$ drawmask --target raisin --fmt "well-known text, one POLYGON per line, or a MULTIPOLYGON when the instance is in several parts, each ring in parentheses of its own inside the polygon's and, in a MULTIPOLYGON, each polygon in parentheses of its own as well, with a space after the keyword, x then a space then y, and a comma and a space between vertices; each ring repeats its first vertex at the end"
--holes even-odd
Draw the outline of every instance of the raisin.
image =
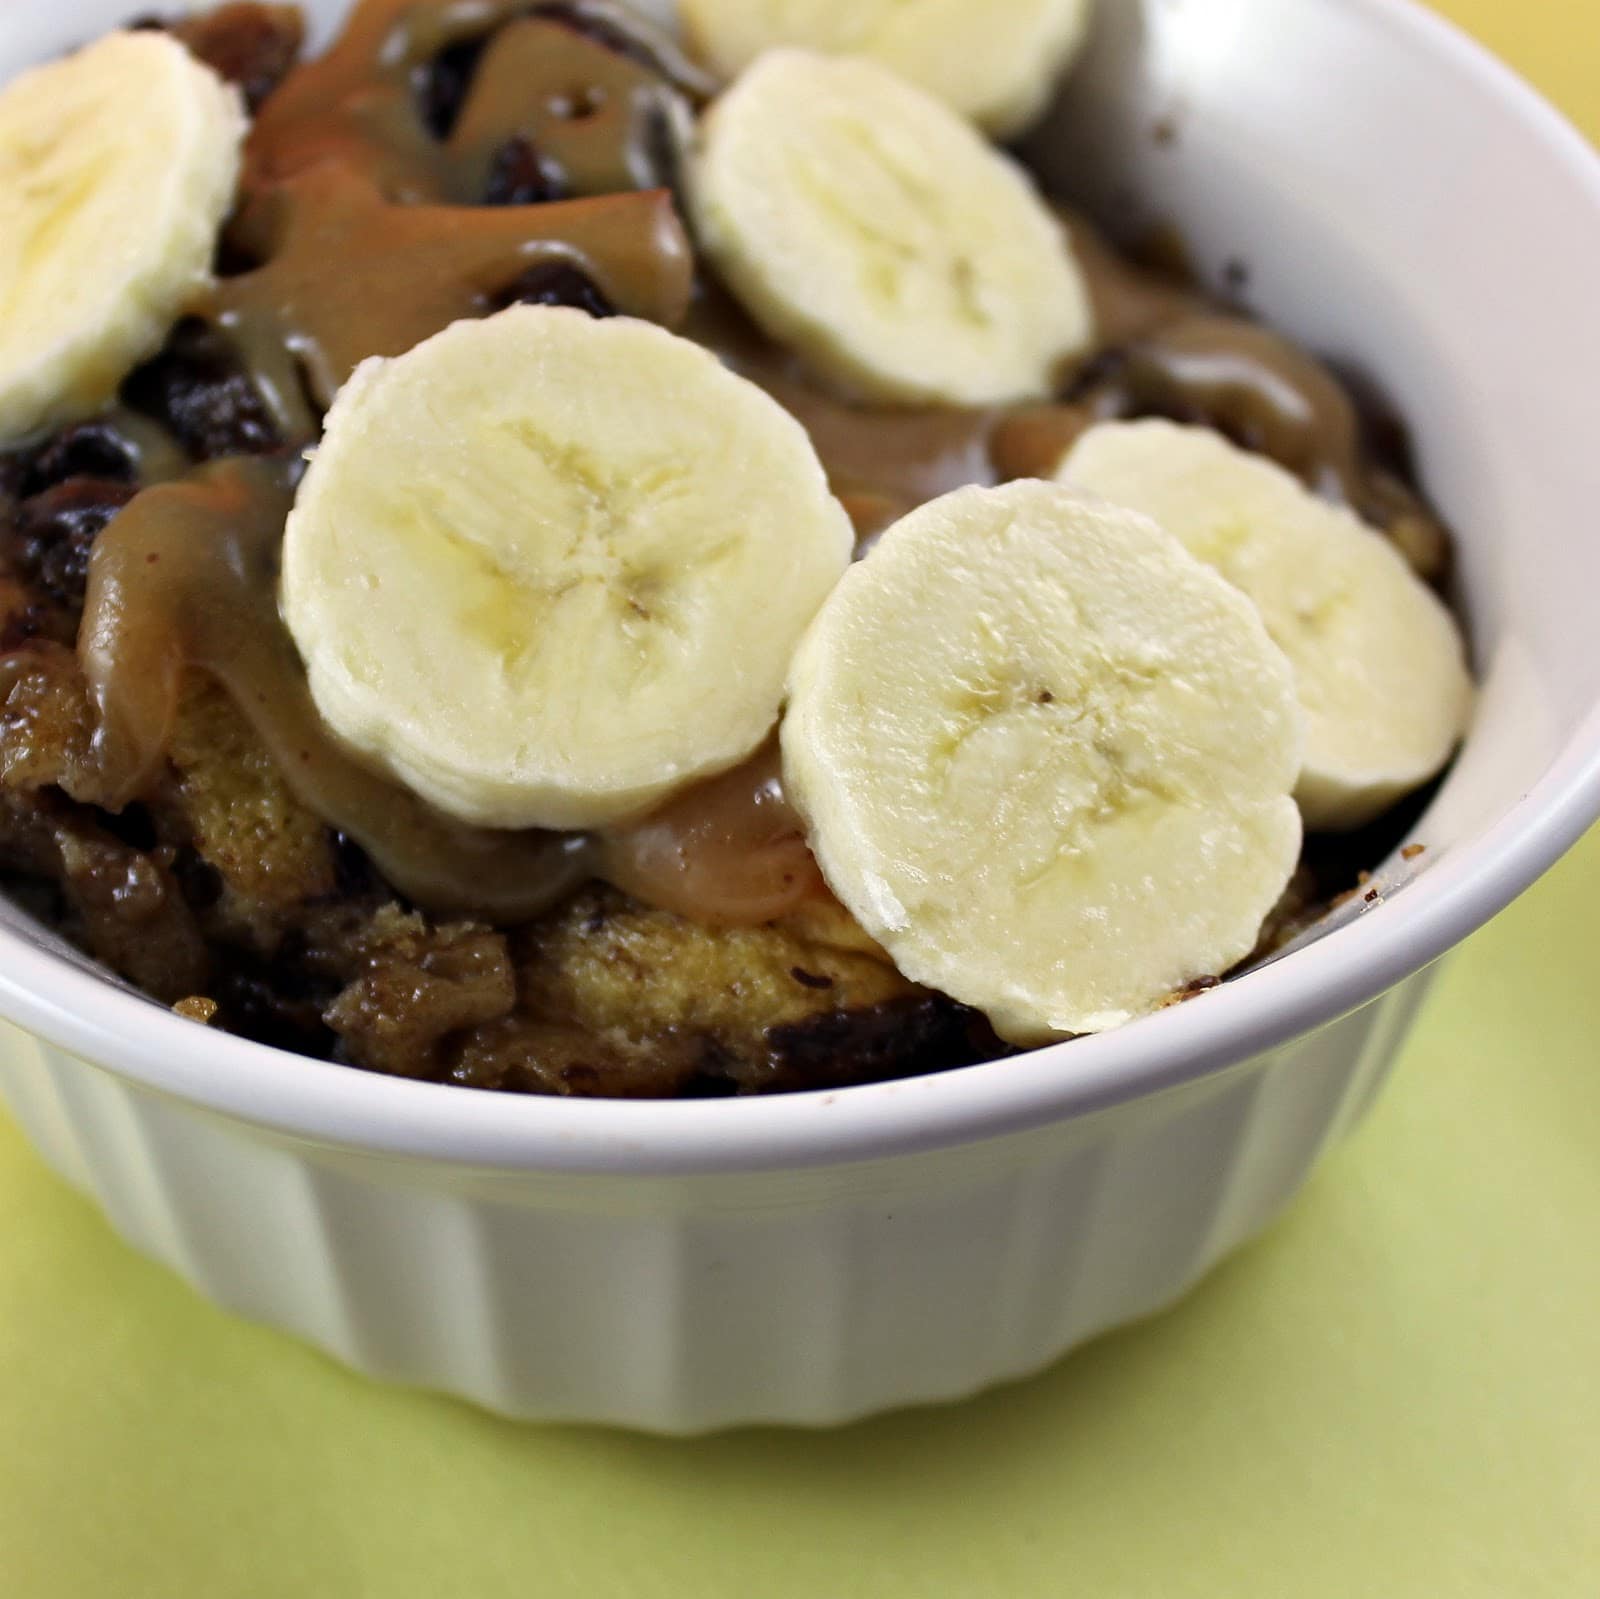
POLYGON ((516 135, 499 148, 492 163, 484 195, 485 205, 496 206, 540 204, 564 198, 566 190, 562 173, 554 164, 545 159, 530 140, 516 135))
POLYGON ((228 1031, 267 1045, 321 1059, 331 1059, 337 1039, 320 1017, 326 998, 286 962, 258 963, 237 952, 230 952, 231 958, 209 991, 219 1004, 219 1022, 228 1031))
POLYGON ((128 405, 165 423, 194 459, 207 460, 223 456, 265 454, 281 447, 282 441, 260 392, 225 337, 218 330, 191 318, 179 324, 161 353, 130 376, 122 392, 128 405))
POLYGON ((67 427, 57 434, 28 460, 21 487, 23 497, 33 496, 73 478, 88 478, 132 484, 136 479, 136 461, 133 449, 111 424, 103 420, 92 420, 67 427))
POLYGON ((76 614, 82 607, 92 546, 100 532, 137 491, 131 484, 79 476, 59 484, 19 504, 10 534, 11 552, 18 573, 52 603, 76 614))
POLYGON ((217 278, 224 279, 241 276, 258 269, 266 264, 265 258, 254 250, 243 246, 227 228, 219 236, 213 259, 213 272, 217 278))
POLYGON ((420 108, 425 125, 436 138, 447 139, 455 128, 488 41, 479 37, 452 45, 439 53, 420 74, 420 108))
POLYGON ((797 1022, 769 1027, 765 1034, 772 1087, 797 1088, 878 1080, 954 1068, 1005 1052, 976 1013, 939 995, 889 1000, 874 1006, 820 1012, 797 1022))
POLYGON ((595 317, 608 317, 615 314, 614 308, 588 276, 575 267, 560 261, 548 261, 533 265, 491 302, 496 310, 515 304, 565 306, 582 310, 595 317))
POLYGON ((294 67, 304 46, 305 19, 296 6, 253 3, 249 0, 239 0, 196 15, 168 22, 156 16, 141 17, 131 26, 142 29, 160 29, 171 32, 197 58, 225 80, 240 87, 250 111, 254 114, 294 67))

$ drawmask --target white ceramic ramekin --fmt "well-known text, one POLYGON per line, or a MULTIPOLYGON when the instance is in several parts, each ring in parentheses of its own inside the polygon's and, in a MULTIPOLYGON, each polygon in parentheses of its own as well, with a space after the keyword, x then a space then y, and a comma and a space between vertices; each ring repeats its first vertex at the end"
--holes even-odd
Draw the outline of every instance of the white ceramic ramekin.
MULTIPOLYGON (((1600 371, 1600 163, 1570 128, 1491 58, 1404 0, 1103 0, 1100 37, 1035 152, 1061 186, 1178 222, 1208 272, 1246 260, 1253 302, 1284 329, 1373 373, 1415 426, 1425 478, 1455 523, 1484 693, 1472 739, 1417 835, 1426 854, 1384 873, 1379 900, 1262 970, 1123 1031, 937 1077, 768 1100, 644 1104, 518 1099, 369 1076, 209 1033, 107 983, 78 957, 0 907, 0 1088, 48 1161, 98 1200, 121 1233, 227 1307, 301 1335, 372 1375, 449 1390, 515 1416, 590 1419, 679 1432, 761 1420, 819 1424, 964 1393, 1035 1369, 1091 1334, 1169 1302, 1276 1211, 1380 1085, 1432 961, 1533 881, 1600 812, 1600 659, 1592 616, 1600 575, 1594 374, 1600 371)), ((115 22, 132 0, 13 0, 0 31, 0 74, 115 22)))

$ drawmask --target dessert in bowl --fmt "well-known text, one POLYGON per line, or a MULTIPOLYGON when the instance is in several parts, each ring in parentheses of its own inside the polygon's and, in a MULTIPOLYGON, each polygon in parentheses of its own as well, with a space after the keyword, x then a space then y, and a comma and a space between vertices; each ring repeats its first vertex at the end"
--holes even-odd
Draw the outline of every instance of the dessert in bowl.
MULTIPOLYGON (((157 572, 194 554, 194 531, 218 499, 251 488, 229 513, 235 531, 250 519, 237 508, 294 489, 296 409, 330 407, 325 436, 299 487, 284 554, 282 617, 310 671, 303 721, 325 732, 352 784, 387 783, 392 799, 360 824, 381 834, 421 827, 481 848, 486 822, 504 855, 476 876, 479 894, 515 894, 519 852, 543 852, 539 865, 649 834, 680 811, 695 784, 680 779, 697 759, 710 785, 762 743, 787 676, 791 711, 784 725, 781 768, 808 840, 843 911, 816 891, 802 960, 785 963, 768 940, 793 906, 762 905, 750 928, 721 923, 698 936, 685 1012, 669 1008, 660 1043, 678 1044, 694 1063, 640 1088, 640 1062, 669 1059, 649 1038, 622 1064, 597 1072, 595 1039, 649 994, 656 971, 685 961, 684 908, 649 903, 640 877, 569 902, 575 911, 510 940, 519 950, 509 983, 485 932, 467 928, 449 949, 427 947, 436 925, 415 884, 388 908, 371 898, 398 885, 383 842, 339 828, 345 882, 322 896, 394 926, 386 972, 375 962, 344 977, 319 1016, 367 1014, 373 1035, 401 1039, 391 1070, 434 1060, 427 1074, 471 1082, 437 1037, 410 1033, 386 996, 433 985, 474 994, 446 1031, 452 1041, 515 1016, 524 1034, 493 1053, 499 1075, 478 1080, 561 1092, 727 1092, 730 1089, 859 1083, 864 1076, 903 1080, 724 1104, 588 1104, 467 1093, 297 1059, 196 1027, 117 991, 63 1014, 62 987, 84 984, 42 937, 17 940, 9 1011, 34 1030, 118 1075, 52 1055, 21 1056, 9 1074, 13 1100, 50 1155, 100 1193, 128 1232, 228 1302, 316 1336, 360 1365, 454 1387, 521 1414, 587 1414, 678 1427, 765 1416, 822 1419, 968 1387, 1036 1364, 1085 1333, 1170 1297, 1231 1243, 1265 1220, 1364 1095, 1392 1046, 1399 1000, 1379 1019, 1368 1010, 1278 1055, 1259 1055, 1361 1004, 1463 932, 1560 848, 1584 814, 1587 751, 1569 751, 1573 782, 1551 774, 1547 821, 1510 843, 1482 825, 1504 807, 1497 782, 1511 775, 1493 729, 1520 729, 1524 786, 1559 749, 1560 735, 1541 750, 1515 672, 1496 671, 1507 638, 1482 574, 1497 548, 1457 498, 1483 471, 1452 430, 1450 397, 1468 359, 1428 307, 1408 305, 1398 330, 1382 260, 1370 264, 1334 249, 1276 192, 1260 196, 1255 224, 1236 218, 1227 248, 1249 247, 1257 292, 1272 311, 1275 264, 1286 275, 1298 252, 1319 246, 1316 282, 1305 292, 1359 309, 1355 324, 1321 325, 1280 288, 1288 312, 1279 319, 1309 340, 1375 362, 1422 443, 1427 482, 1461 528, 1462 590, 1470 600, 1480 659, 1491 664, 1474 734, 1415 838, 1379 870, 1386 841, 1368 838, 1375 877, 1344 911, 1364 915, 1232 983, 1208 986, 1258 944, 1294 871, 1301 843, 1291 792, 1319 826, 1376 816, 1447 757, 1466 711, 1460 673, 1441 672, 1431 749, 1405 781, 1352 776, 1333 742, 1313 759, 1305 691, 1311 658, 1295 655, 1290 613, 1272 613, 1283 552, 1261 551, 1250 532, 1263 496, 1279 509, 1267 519, 1295 527, 1296 575, 1327 555, 1327 544, 1381 547, 1382 569, 1419 608, 1405 628, 1377 627, 1411 644, 1446 615, 1414 569, 1438 561, 1438 530, 1426 507, 1370 454, 1338 464, 1293 453, 1325 434, 1259 410, 1262 382, 1218 379, 1217 308, 1130 274, 1118 279, 1155 320, 1097 367, 1084 322, 1102 330, 1111 321, 1103 287, 1095 303, 1095 241, 1040 229, 1062 254, 1032 252, 1019 270, 1034 274, 1050 307, 993 360, 1004 324, 1020 296, 1006 295, 975 363, 945 340, 951 363, 931 377, 906 370, 907 340, 880 339, 831 303, 822 324, 763 253, 761 211, 744 204, 783 176, 760 171, 761 110, 802 82, 801 104, 824 106, 836 69, 814 57, 767 57, 716 103, 690 145, 688 179, 680 186, 701 249, 713 257, 732 294, 701 293, 693 318, 713 318, 726 366, 684 340, 627 318, 596 319, 616 298, 660 294, 663 274, 587 272, 560 278, 524 260, 522 296, 546 302, 434 333, 409 319, 398 286, 380 314, 398 344, 352 352, 358 298, 320 340, 282 331, 284 295, 260 294, 273 241, 293 238, 294 205, 254 241, 264 259, 231 262, 214 293, 232 303, 215 323, 239 338, 259 336, 263 299, 277 314, 276 340, 250 359, 257 390, 282 407, 268 419, 285 462, 262 450, 251 463, 149 487, 111 521, 91 555, 89 633, 107 646, 79 652, 91 667, 127 643, 113 625, 139 609, 100 605, 141 566, 157 572), (442 601, 455 599, 457 568, 440 560, 403 512, 377 509, 437 505, 438 480, 424 436, 405 420, 452 384, 450 404, 431 413, 441 433, 459 427, 456 453, 494 480, 495 460, 473 454, 471 410, 483 390, 514 403, 513 423, 548 455, 551 427, 569 426, 571 404, 554 420, 522 375, 557 370, 564 351, 587 372, 616 351, 616 380, 605 390, 626 411, 627 372, 683 402, 672 409, 681 454, 692 459, 701 392, 724 430, 747 428, 739 453, 770 450, 773 464, 740 491, 747 527, 761 522, 764 487, 781 478, 786 560, 809 551, 803 572, 781 586, 787 610, 725 666, 782 655, 777 667, 740 674, 749 696, 734 742, 708 752, 710 736, 728 734, 727 698, 707 700, 688 753, 676 748, 654 769, 483 770, 462 757, 486 710, 461 694, 461 736, 446 750, 437 735, 439 718, 413 697, 382 717, 352 710, 350 660, 318 661, 329 640, 365 639, 368 653, 418 611, 386 609, 380 595, 420 569, 442 601), (1088 748, 1124 775, 1130 729, 1163 780, 1143 783, 1169 842, 1165 856, 1137 830, 1112 889, 1156 876, 1171 932, 1144 900, 1144 920, 1113 922, 1112 956, 1097 966, 1105 940, 1086 940, 1060 922, 1028 925, 1006 946, 1028 819, 1069 786, 1088 748), (978 754, 951 781, 885 793, 882 775, 929 769, 928 754, 949 731, 949 704, 918 702, 919 689, 988 662, 960 625, 971 614, 989 617, 1004 640, 1047 641, 1055 652, 1030 663, 1025 694, 1007 675, 977 683, 979 737, 959 723, 957 744, 978 754), (911 485, 881 475, 903 462, 949 471, 953 450, 906 437, 938 423, 966 431, 969 465, 972 411, 989 411, 982 442, 991 475, 1032 481, 945 496, 950 478, 911 485), (914 899, 894 874, 925 840, 958 852, 965 838, 984 869, 955 877, 964 914, 914 899), (811 1064, 785 1082, 765 1036, 790 990, 829 997, 803 1011, 811 1064), (336 535, 361 504, 410 559, 381 571, 336 535), (989 1026, 1023 1049, 1041 1038, 1090 1033, 1153 1011, 1185 988, 1194 1001, 1098 1034, 934 1075, 926 1069, 1001 1049, 989 1026), (1235 531, 1179 523, 1194 494, 1161 499, 1174 477, 1204 486, 1235 531), (1236 869, 1200 873, 1206 852, 1184 828, 1199 808, 1216 836, 1251 842, 1229 856, 1236 869), (760 1046, 731 1046, 726 1032, 707 1070, 705 1001, 720 990, 745 994, 716 1024, 760 1046), (240 1254, 242 1207, 267 1201, 285 1230, 240 1254), (1064 986, 1040 959, 1038 925, 1056 931, 1075 955, 1064 986), (1135 694, 1137 715, 1106 693, 1106 665, 1156 690, 1135 694), (613 1010, 605 1027, 574 1009, 609 973, 613 1010), (639 1319, 613 1326, 604 1309, 628 1293, 646 1296, 639 1319), (1164 691, 1176 679, 1206 700, 1198 722, 1164 691), (1367 327, 1415 358, 1399 371, 1381 363, 1387 342, 1366 346, 1367 327), (1276 444, 1302 482, 1238 447, 1276 444), (921 807, 910 839, 886 823, 911 800, 921 807), (800 367, 770 354, 779 334, 803 343, 800 367), (840 583, 851 529, 871 548, 840 583), (1049 374, 1018 373, 1014 353, 1050 356, 1049 374), (990 541, 997 559, 960 571, 962 552, 990 541), (424 1279, 455 1308, 430 1307, 408 1286, 424 1279), (471 1006, 512 992, 512 1010, 479 1016, 471 1006), (331 626, 327 599, 366 590, 331 626), (1079 711, 1113 705, 1084 742, 1079 711), (881 732, 902 757, 890 763, 866 746, 881 732), (273 384, 282 351, 300 352, 299 368, 273 384), (1329 510, 1322 495, 1340 494, 1368 519, 1329 510), (1319 544, 1309 528, 1336 514, 1339 531, 1319 544), (1067 595, 1074 625, 1038 595, 1067 595), (818 970, 816 950, 837 952, 839 970, 818 970), (305 1253, 308 1214, 318 1227, 315 1259, 305 1253), (561 1277, 560 1310, 538 1286, 561 1277), (368 354, 391 358, 349 381, 368 354), (539 1049, 524 1028, 552 1021, 539 1049), (861 1046, 860 1024, 873 1016, 876 1039, 861 1046), (1066 766, 1051 766, 1058 745, 1072 753, 1066 766), (1152 660, 1145 647, 1158 636, 1165 653, 1152 660), (204 1181, 207 1173, 231 1173, 225 1185, 204 1181)), ((1216 174, 1216 207, 1166 206, 1198 245, 1203 266, 1227 209, 1245 206, 1227 119, 1215 124, 1192 105, 1176 145, 1148 136, 1160 85, 1141 73, 1241 69, 1251 55, 1177 51, 1186 37, 1160 14, 1125 10, 1103 19, 1099 37, 1060 109, 1032 136, 1033 163, 1059 186, 1075 147, 1109 184, 1130 162, 1149 166, 1142 189, 1161 201, 1160 186, 1203 150, 1216 174), (1122 131, 1121 152, 1098 152, 1072 118, 1122 131)), ((201 621, 183 620, 182 634, 223 681, 252 623, 242 598, 209 640, 201 621)), ((1310 4, 1296 29, 1305 41, 1378 50, 1396 23, 1342 22, 1310 4)), ((108 782, 107 750, 150 749, 131 734, 161 724, 137 711, 117 722, 101 706, 99 751, 84 752, 88 780, 108 782)), ((164 428, 187 379, 160 377, 188 352, 168 349, 136 385, 142 416, 164 428)), ((532 203, 532 254, 550 253, 550 215, 565 205, 585 205, 592 240, 614 225, 615 197, 532 203)), ((1092 825, 1072 867, 1092 910, 1105 863, 1119 861, 1120 824, 1109 837, 1092 825)), ((214 706, 204 731, 187 745, 202 761, 225 747, 237 769, 268 770, 214 706)), ((1430 57, 1428 71, 1457 94, 1506 92, 1469 57, 1430 57)), ((667 861, 680 878, 698 825, 635 851, 635 870, 667 861)), ((392 195, 387 227, 423 227, 435 202, 428 194, 392 195)), ((998 160, 964 129, 943 162, 955 190, 969 155, 974 162, 998 160)), ((1547 161, 1580 165, 1549 127, 1510 97, 1529 119, 1526 138, 1556 140, 1547 161)), ((1229 323, 1228 337, 1307 365, 1298 351, 1229 323)), ((1345 179, 1327 149, 1302 156, 1330 193, 1345 179)), ((131 679, 140 690, 171 679, 161 648, 146 655, 149 671, 131 679)), ((107 843, 147 854, 165 844, 128 827, 107 843)), ((34 54, 92 33, 90 7, 72 37, 40 34, 34 54)), ((330 189, 339 162, 322 155, 309 170, 330 189)), ((1076 815, 1121 810, 1098 789, 1076 815)), ((720 637, 752 638, 735 606, 720 637)), ((224 891, 195 913, 239 914, 224 891)), ((300 836, 328 849, 326 813, 300 836)), ((657 241, 672 226, 657 204, 646 222, 657 241)), ((1334 687, 1363 662, 1335 653, 1334 687)), ((499 642, 504 608, 486 606, 485 629, 499 642)), ((632 440, 660 424, 636 405, 632 440)), ((691 70, 658 64, 693 97, 691 70)), ((368 961, 361 936, 346 930, 342 948, 368 961)), ((487 312, 504 281, 474 288, 487 312)), ((792 821, 762 842, 794 846, 792 821)), ((751 789, 769 795, 770 771, 753 770, 751 789)), ((200 590, 215 598, 220 572, 201 573, 200 590)), ((227 1005, 201 990, 165 997, 227 1005)), ((285 189, 311 180, 283 171, 271 180, 285 189)), ((661 596, 667 614, 684 598, 681 585, 661 596)), ((1290 935, 1296 908, 1281 913, 1275 933, 1290 935)), ((262 100, 258 130, 273 118, 274 97, 262 100)), ((426 231, 407 235, 407 250, 427 247, 426 231)), ((610 663, 597 657, 594 679, 604 688, 610 663)), ((567 267, 575 257, 570 235, 558 241, 567 267)), ((687 549, 670 529, 661 535, 682 556, 687 549)), ((292 810, 280 797, 268 812, 279 819, 292 810)))
MULTIPOLYGON (((946 104, 870 60, 771 47, 720 86, 639 21, 607 7, 364 0, 326 51, 302 61, 299 12, 242 3, 112 34, 22 78, 6 94, 20 254, 1 416, 11 489, 3 740, 6 860, 68 935, 128 981, 214 1027, 369 1070, 506 1091, 665 1097, 824 1088, 965 1064, 1115 1025, 1206 988, 1307 925, 1391 850, 1462 733, 1472 698, 1460 634, 1435 590, 1449 573, 1449 539, 1376 422, 1326 367, 1262 325, 1121 259, 946 104), (110 131, 152 92, 173 116, 96 168, 110 131), (1070 484, 1157 519, 1168 539, 1069 494, 1070 484), (143 252, 132 266, 100 248, 120 230, 143 252), (71 325, 50 288, 79 278, 71 325)), ((1067 62, 1081 5, 1008 12, 1015 125, 1067 62)), ((747 53, 759 17, 707 5, 688 20, 713 61, 747 53)))

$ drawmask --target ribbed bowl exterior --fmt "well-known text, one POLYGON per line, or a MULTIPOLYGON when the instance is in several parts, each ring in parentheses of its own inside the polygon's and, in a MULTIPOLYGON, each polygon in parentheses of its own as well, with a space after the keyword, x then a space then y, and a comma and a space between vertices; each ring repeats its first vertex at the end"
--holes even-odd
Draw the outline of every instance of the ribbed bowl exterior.
POLYGON ((362 1154, 287 1138, 208 1112, 97 1068, 7 1026, 0 1035, 0 1091, 48 1164, 98 1203, 120 1235, 225 1307, 303 1338, 368 1376, 450 1392, 512 1417, 600 1422, 681 1434, 761 1421, 824 1426, 891 1408, 954 1398, 1036 1370, 1093 1335, 1169 1304, 1283 1208, 1322 1151, 1363 1112, 1386 1074, 1426 980, 1422 973, 1359 1012, 1280 1049, 1174 1090, 1016 1135, 918 1155, 805 1170, 660 1179, 496 1171, 362 1154))
MULTIPOLYGON (((1600 545, 1593 537, 1592 373, 1600 366, 1600 168, 1586 143, 1502 69, 1418 7, 1395 0, 1126 0, 1105 5, 1069 91, 1030 138, 1030 156, 1051 188, 1127 225, 1175 223, 1205 281, 1220 286, 1248 266, 1250 303, 1269 323, 1369 376, 1414 428, 1418 467, 1451 525, 1481 691, 1470 737, 1416 833, 1427 853, 1403 852, 1303 947, 1181 1008, 1113 1034, 954 1074, 762 1107, 585 1107, 503 1104, 451 1090, 414 1094, 206 1034, 89 977, 83 962, 0 903, 0 998, 6 1013, 104 1064, 0 1030, 0 1088, 49 1162, 98 1201, 121 1233, 223 1305, 301 1336, 372 1376, 447 1390, 513 1416, 592 1420, 681 1433, 762 1420, 815 1425, 959 1395, 1036 1369, 1092 1335, 1166 1305, 1274 1215, 1380 1086, 1422 990, 1421 968, 1510 902, 1600 815, 1600 654, 1593 646, 1600 545)), ((9 0, 0 34, 0 77, 126 18, 130 0, 9 0)), ((350 0, 308 0, 317 40, 327 40, 350 0)))

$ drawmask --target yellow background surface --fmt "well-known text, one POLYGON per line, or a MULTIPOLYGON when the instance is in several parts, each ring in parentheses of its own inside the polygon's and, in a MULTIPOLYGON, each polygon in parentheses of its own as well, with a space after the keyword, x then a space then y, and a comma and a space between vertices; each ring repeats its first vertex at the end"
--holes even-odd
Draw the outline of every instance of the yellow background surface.
MULTIPOLYGON (((683 1444, 591 1430, 518 1428, 450 1401, 382 1390, 278 1336, 234 1322, 119 1245, 90 1207, 47 1174, 0 1117, 0 1585, 5 1599, 308 1596, 763 1599, 1025 1599, 1048 1595, 1345 1599, 1403 1595, 1576 1599, 1600 1594, 1600 1003, 1595 960, 1600 834, 1448 964, 1391 1089, 1364 1130, 1331 1157, 1284 1222, 1165 1318, 1091 1346, 1036 1381, 951 1409, 900 1416, 830 1435, 750 1434, 683 1444)), ((1600 0, 1441 0, 1439 8, 1468 26, 1566 108, 1592 137, 1600 133, 1600 0)))

